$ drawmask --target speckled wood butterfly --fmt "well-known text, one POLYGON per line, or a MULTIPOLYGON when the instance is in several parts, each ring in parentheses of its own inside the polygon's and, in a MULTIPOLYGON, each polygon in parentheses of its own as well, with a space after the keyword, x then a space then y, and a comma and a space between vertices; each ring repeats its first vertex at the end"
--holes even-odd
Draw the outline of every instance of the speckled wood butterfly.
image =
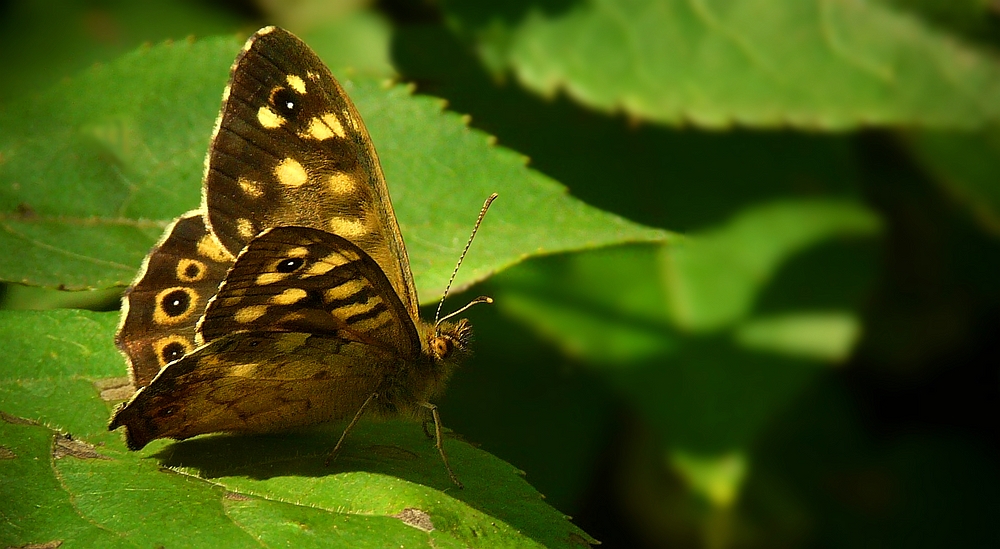
POLYGON ((156 438, 184 438, 211 432, 268 432, 353 417, 333 453, 361 414, 422 416, 430 411, 436 427, 437 447, 452 479, 457 483, 442 447, 440 419, 431 399, 440 394, 453 369, 465 354, 471 331, 468 321, 427 323, 419 319, 417 296, 405 249, 373 144, 353 104, 320 59, 300 39, 281 29, 266 26, 249 39, 233 65, 206 161, 202 207, 178 218, 151 252, 123 301, 123 319, 115 341, 128 360, 137 393, 115 411, 108 429, 125 426, 127 447, 137 451, 156 438))

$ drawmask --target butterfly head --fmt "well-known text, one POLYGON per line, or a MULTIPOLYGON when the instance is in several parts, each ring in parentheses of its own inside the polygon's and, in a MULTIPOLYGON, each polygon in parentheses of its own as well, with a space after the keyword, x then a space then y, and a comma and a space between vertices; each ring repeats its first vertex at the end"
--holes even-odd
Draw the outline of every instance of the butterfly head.
POLYGON ((472 330, 471 325, 467 319, 462 319, 456 322, 441 321, 430 334, 428 344, 431 355, 438 361, 452 360, 456 355, 460 356, 468 353, 469 345, 472 338, 472 330))

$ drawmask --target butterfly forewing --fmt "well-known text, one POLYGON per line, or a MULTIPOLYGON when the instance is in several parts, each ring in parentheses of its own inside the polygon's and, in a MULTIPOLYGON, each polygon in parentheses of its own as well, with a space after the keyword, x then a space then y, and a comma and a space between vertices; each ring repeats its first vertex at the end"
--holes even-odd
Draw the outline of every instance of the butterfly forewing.
POLYGON ((267 27, 251 38, 234 64, 208 158, 205 181, 205 200, 211 230, 234 256, 260 231, 275 226, 304 226, 331 232, 349 240, 372 257, 387 277, 412 319, 417 317, 417 301, 406 253, 375 151, 365 127, 352 103, 321 60, 301 41, 283 29, 267 27))
POLYGON ((234 259, 208 234, 201 212, 195 211, 185 214, 168 227, 160 244, 149 253, 136 280, 124 297, 123 320, 116 337, 116 343, 128 359, 134 384, 138 387, 146 386, 166 364, 181 357, 195 347, 195 327, 234 259))
POLYGON ((266 231, 254 239, 240 254, 217 295, 208 306, 198 330, 200 341, 209 342, 235 331, 266 332, 301 332, 333 336, 382 348, 400 358, 408 359, 420 352, 420 342, 413 322, 380 268, 365 252, 344 238, 324 231, 303 227, 278 227, 266 231))

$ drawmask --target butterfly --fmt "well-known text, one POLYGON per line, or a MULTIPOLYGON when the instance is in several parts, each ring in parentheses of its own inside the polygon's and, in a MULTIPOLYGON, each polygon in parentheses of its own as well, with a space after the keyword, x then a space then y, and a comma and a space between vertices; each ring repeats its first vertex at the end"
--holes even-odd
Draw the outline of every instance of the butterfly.
MULTIPOLYGON (((133 285, 126 291, 116 344, 126 357, 137 392, 114 411, 108 429, 124 427, 127 447, 136 451, 158 437, 180 439, 213 432, 263 433, 336 420, 352 419, 331 454, 335 454, 361 415, 433 417, 438 450, 453 481, 461 486, 450 467, 442 445, 440 416, 431 401, 440 395, 453 370, 467 354, 472 330, 467 320, 424 322, 419 317, 417 295, 407 255, 374 146, 356 109, 328 69, 308 46, 283 28, 265 27, 249 38, 233 65, 206 160, 202 207, 178 217, 148 255, 133 285)), ((488 200, 476 224, 476 229, 494 196, 488 200)))

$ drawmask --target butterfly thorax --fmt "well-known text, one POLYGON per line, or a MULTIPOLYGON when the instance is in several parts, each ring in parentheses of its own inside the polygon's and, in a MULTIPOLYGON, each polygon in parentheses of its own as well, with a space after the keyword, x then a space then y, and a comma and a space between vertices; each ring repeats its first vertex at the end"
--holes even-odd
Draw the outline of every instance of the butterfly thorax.
POLYGON ((469 355, 468 345, 471 339, 472 332, 471 325, 465 318, 455 323, 446 322, 436 327, 422 322, 418 324, 417 329, 421 336, 422 348, 419 356, 412 360, 403 362, 395 373, 386 376, 378 392, 379 402, 375 405, 376 415, 387 416, 399 415, 421 417, 423 412, 421 404, 429 402, 443 394, 447 383, 454 371, 469 355))

